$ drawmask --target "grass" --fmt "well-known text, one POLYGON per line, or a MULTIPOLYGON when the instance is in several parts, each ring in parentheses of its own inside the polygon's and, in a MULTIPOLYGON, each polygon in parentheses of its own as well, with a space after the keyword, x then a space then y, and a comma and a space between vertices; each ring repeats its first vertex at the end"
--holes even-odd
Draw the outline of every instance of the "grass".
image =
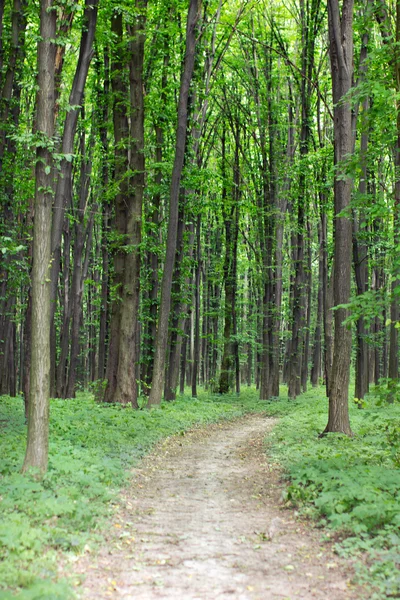
POLYGON ((20 474, 26 444, 26 427, 23 416, 23 403, 21 398, 0 397, 0 600, 17 597, 26 600, 66 600, 74 596, 68 581, 59 580, 57 569, 60 555, 77 554, 100 539, 101 528, 111 509, 111 501, 117 497, 119 489, 127 482, 129 470, 159 439, 188 429, 193 426, 241 416, 247 412, 265 410, 265 404, 259 402, 254 391, 239 398, 235 395, 219 398, 202 393, 198 400, 185 396, 173 403, 166 403, 150 411, 134 411, 117 406, 96 404, 90 394, 81 394, 76 400, 51 400, 50 449, 49 469, 43 481, 39 482, 32 477, 20 474))
POLYGON ((73 597, 72 585, 58 576, 59 556, 70 558, 101 541, 101 532, 120 489, 128 480, 129 470, 160 438, 186 430, 190 427, 238 417, 248 412, 264 412, 281 418, 267 441, 268 450, 283 467, 287 483, 285 497, 288 505, 294 505, 329 531, 324 539, 335 539, 337 553, 355 558, 363 552, 367 559, 359 562, 358 578, 373 589, 370 598, 379 599, 400 596, 400 404, 387 405, 379 396, 370 398, 362 411, 355 404, 350 407, 354 438, 337 435, 317 436, 326 426, 328 404, 321 388, 312 390, 294 402, 283 395, 278 401, 260 402, 256 390, 245 388, 241 396, 211 396, 202 391, 197 400, 185 395, 175 402, 152 410, 134 411, 116 406, 96 404, 90 394, 83 394, 74 400, 51 400, 50 468, 42 483, 19 473, 23 460, 26 436, 22 399, 0 397, 0 600, 17 597, 23 600, 67 600, 73 597))
POLYGON ((361 411, 355 404, 350 405, 351 421, 354 437, 332 434, 319 439, 318 434, 324 429, 327 419, 328 402, 319 388, 301 396, 287 411, 287 401, 278 401, 274 409, 283 415, 268 442, 275 458, 283 466, 288 484, 285 493, 287 504, 301 507, 302 512, 317 520, 319 524, 331 530, 331 537, 337 539, 336 550, 340 555, 357 557, 364 552, 364 560, 359 562, 357 571, 359 580, 373 586, 370 598, 400 597, 400 404, 387 405, 378 395, 371 394, 361 411))

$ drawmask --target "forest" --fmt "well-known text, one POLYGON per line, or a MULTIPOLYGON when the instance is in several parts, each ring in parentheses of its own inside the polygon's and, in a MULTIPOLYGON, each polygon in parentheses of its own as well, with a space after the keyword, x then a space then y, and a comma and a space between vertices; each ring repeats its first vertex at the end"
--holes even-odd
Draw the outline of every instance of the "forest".
MULTIPOLYGON (((60 564, 102 543, 95 523, 104 528, 132 468, 162 439, 198 427, 264 415, 278 423, 266 436, 264 451, 279 468, 283 503, 324 528, 326 542, 345 563, 359 560, 348 597, 322 590, 321 598, 400 598, 400 391, 399 368, 400 278, 400 0, 78 0, 0 0, 0 449, 0 597, 39 600, 75 597, 77 584, 60 564)), ((117 584, 107 583, 110 595, 118 596, 117 584)), ((190 599, 189 592, 172 597, 190 599)))

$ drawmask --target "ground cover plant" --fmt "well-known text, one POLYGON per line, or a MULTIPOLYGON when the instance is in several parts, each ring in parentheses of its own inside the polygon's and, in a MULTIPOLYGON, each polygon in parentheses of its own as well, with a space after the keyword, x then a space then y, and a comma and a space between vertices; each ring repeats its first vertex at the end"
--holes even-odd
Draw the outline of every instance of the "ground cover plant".
POLYGON ((65 600, 74 596, 69 581, 60 580, 57 573, 60 554, 73 556, 93 547, 101 538, 101 531, 120 488, 127 482, 130 467, 162 437, 181 432, 193 426, 241 416, 247 412, 260 411, 281 418, 268 440, 268 450, 283 467, 288 482, 283 498, 288 505, 300 507, 303 512, 329 530, 324 539, 335 539, 337 552, 355 559, 365 551, 368 559, 359 563, 357 570, 358 579, 374 584, 374 598, 397 597, 399 590, 400 465, 399 404, 388 405, 378 395, 370 397, 361 411, 355 403, 350 409, 354 437, 330 434, 320 438, 326 417, 327 401, 321 389, 314 389, 294 401, 284 395, 279 399, 261 403, 253 387, 238 396, 234 394, 226 396, 211 395, 201 390, 198 400, 187 395, 172 403, 164 403, 157 409, 137 411, 95 403, 91 394, 81 394, 76 400, 53 400, 51 410, 51 442, 49 471, 41 482, 30 476, 20 474, 26 433, 21 399, 1 398, 0 479, 0 600, 16 597, 26 600, 65 600))
POLYGON ((51 400, 51 434, 49 470, 41 482, 31 475, 21 475, 20 470, 23 459, 26 436, 22 400, 2 396, 0 400, 0 599, 16 597, 26 600, 65 600, 73 596, 71 585, 57 578, 57 565, 60 553, 80 553, 100 539, 101 524, 110 512, 110 503, 129 476, 129 468, 162 437, 181 432, 193 426, 241 416, 247 412, 265 410, 265 404, 259 401, 255 390, 238 396, 234 395, 213 398, 203 392, 197 400, 185 395, 173 403, 164 403, 157 409, 136 411, 112 405, 96 404, 90 394, 81 394, 74 400, 51 400))
MULTIPOLYGON (((400 589, 400 404, 388 404, 377 394, 370 394, 361 411, 355 402, 351 408, 351 421, 354 437, 332 434, 319 437, 324 428, 328 401, 319 387, 305 394, 293 403, 292 408, 279 421, 268 442, 275 458, 283 465, 288 484, 284 494, 288 505, 301 507, 302 512, 317 520, 320 525, 332 530, 328 538, 337 540, 336 548, 339 555, 356 557, 365 551, 364 560, 357 565, 357 577, 361 582, 372 584, 375 591, 371 593, 370 598, 400 597, 400 589)), ((275 408, 282 416, 282 405, 279 401, 275 408)))

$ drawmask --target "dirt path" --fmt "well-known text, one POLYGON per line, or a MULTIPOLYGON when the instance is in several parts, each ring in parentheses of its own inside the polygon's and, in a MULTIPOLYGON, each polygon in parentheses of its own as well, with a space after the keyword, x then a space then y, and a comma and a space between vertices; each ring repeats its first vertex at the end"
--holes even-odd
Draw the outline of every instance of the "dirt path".
POLYGON ((340 600, 360 597, 349 586, 350 574, 326 546, 319 543, 320 532, 310 530, 305 524, 295 519, 292 512, 279 507, 280 485, 276 470, 271 467, 263 451, 262 442, 266 432, 272 428, 273 420, 260 416, 251 416, 233 423, 226 423, 172 438, 161 444, 135 471, 131 488, 125 492, 103 549, 98 556, 87 555, 76 566, 76 572, 87 574, 82 589, 83 598, 90 599, 118 598, 141 600, 223 600, 313 599, 340 600))

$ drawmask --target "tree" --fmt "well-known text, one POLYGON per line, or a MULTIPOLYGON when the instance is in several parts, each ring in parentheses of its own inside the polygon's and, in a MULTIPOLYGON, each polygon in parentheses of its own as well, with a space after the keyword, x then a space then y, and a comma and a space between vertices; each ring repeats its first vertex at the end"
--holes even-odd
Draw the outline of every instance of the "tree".
POLYGON ((32 290, 32 313, 30 391, 27 446, 23 468, 24 472, 32 468, 38 469, 42 474, 46 471, 48 462, 49 405, 50 385, 50 326, 51 318, 50 305, 51 295, 50 280, 51 258, 51 222, 53 195, 53 148, 55 93, 55 52, 56 14, 52 0, 42 0, 40 7, 40 39, 38 43, 38 83, 37 106, 37 151, 36 156, 33 249, 32 290))
POLYGON ((186 147, 188 114, 189 93, 194 67, 197 36, 197 25, 200 15, 201 4, 200 0, 190 0, 186 29, 186 50, 180 88, 178 108, 178 120, 176 138, 175 156, 171 182, 169 209, 168 229, 165 261, 161 286, 161 297, 155 351, 153 376, 149 398, 149 405, 155 405, 160 403, 164 387, 166 352, 167 347, 169 314, 171 302, 171 296, 172 280, 176 251, 179 204, 179 192, 186 147))
POLYGON ((334 272, 333 287, 335 314, 334 352, 331 379, 329 387, 329 418, 324 433, 333 432, 341 432, 351 436, 348 407, 348 391, 349 387, 352 337, 351 330, 344 322, 349 311, 343 306, 349 303, 351 287, 352 227, 350 216, 344 212, 349 209, 352 184, 352 180, 346 172, 346 160, 352 152, 352 131, 351 108, 348 94, 352 86, 353 64, 353 0, 343 0, 341 7, 338 0, 328 0, 328 16, 333 99, 334 105, 334 143, 336 171, 334 185, 334 272))

